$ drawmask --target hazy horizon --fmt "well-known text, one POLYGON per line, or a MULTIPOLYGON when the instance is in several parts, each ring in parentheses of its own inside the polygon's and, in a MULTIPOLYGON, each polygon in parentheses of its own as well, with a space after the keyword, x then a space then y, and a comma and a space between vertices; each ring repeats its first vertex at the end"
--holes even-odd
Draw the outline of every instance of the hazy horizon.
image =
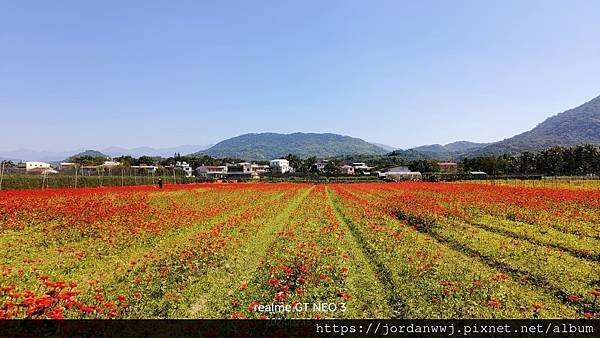
POLYGON ((289 133, 297 132, 336 133, 404 149, 425 144, 444 144, 456 141, 495 142, 525 132, 551 116, 580 105, 600 95, 600 44, 595 43, 600 26, 596 16, 600 8, 598 1, 428 1, 417 3, 390 1, 306 1, 297 3, 277 1, 211 3, 184 2, 47 2, 0 3, 0 44, 4 46, 0 72, 0 110, 3 134, 0 151, 26 149, 57 152, 86 149, 154 147, 159 148, 212 144, 241 134, 266 132, 289 133))

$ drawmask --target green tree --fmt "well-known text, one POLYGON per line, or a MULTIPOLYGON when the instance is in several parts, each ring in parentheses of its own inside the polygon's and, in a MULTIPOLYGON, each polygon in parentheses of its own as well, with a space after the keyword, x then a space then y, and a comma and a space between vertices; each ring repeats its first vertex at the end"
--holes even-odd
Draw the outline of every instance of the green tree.
POLYGON ((149 156, 140 156, 138 160, 138 162, 141 166, 141 164, 148 165, 154 165, 158 163, 160 159, 160 158, 153 157, 149 156))
POLYGON ((408 166, 411 171, 417 171, 422 173, 426 173, 439 172, 440 170, 436 160, 414 160, 409 162, 408 166))
POLYGON ((333 176, 340 175, 341 173, 340 163, 338 161, 334 160, 329 160, 331 161, 328 161, 324 168, 324 173, 327 175, 333 176))
POLYGON ((313 170, 313 165, 317 162, 317 158, 313 156, 314 157, 310 157, 302 161, 302 163, 298 169, 299 172, 304 172, 306 173, 311 172, 312 168, 313 170))
POLYGON ((302 160, 297 156, 292 154, 288 154, 285 158, 287 160, 288 160, 291 167, 297 170, 298 169, 302 166, 302 160))

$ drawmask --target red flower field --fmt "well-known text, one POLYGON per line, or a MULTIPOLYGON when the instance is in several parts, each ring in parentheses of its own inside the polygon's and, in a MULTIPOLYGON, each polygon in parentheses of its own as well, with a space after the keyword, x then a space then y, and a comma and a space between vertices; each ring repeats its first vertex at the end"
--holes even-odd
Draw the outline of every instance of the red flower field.
POLYGON ((0 191, 0 318, 299 318, 598 318, 600 314, 600 189, 596 186, 583 188, 519 186, 508 184, 436 183, 405 182, 314 185, 281 183, 171 185, 160 191, 154 187, 131 187, 0 191))

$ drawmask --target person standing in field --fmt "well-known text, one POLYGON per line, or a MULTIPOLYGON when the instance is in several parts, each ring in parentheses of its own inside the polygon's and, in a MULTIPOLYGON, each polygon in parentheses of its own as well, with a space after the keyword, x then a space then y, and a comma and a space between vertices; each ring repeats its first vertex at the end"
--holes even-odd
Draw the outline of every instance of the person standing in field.
POLYGON ((158 188, 161 189, 163 188, 163 183, 161 178, 159 178, 158 181, 158 188))

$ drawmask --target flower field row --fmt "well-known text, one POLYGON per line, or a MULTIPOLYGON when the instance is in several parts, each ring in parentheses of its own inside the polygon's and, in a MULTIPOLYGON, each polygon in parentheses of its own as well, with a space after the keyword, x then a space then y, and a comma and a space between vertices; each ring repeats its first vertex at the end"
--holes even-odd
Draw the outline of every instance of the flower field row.
POLYGON ((203 184, 167 187, 162 190, 147 186, 129 187, 11 191, 0 192, 0 285, 0 318, 424 318, 598 318, 600 311, 600 194, 599 190, 462 183, 414 183, 366 183, 320 185, 298 184, 203 184))

